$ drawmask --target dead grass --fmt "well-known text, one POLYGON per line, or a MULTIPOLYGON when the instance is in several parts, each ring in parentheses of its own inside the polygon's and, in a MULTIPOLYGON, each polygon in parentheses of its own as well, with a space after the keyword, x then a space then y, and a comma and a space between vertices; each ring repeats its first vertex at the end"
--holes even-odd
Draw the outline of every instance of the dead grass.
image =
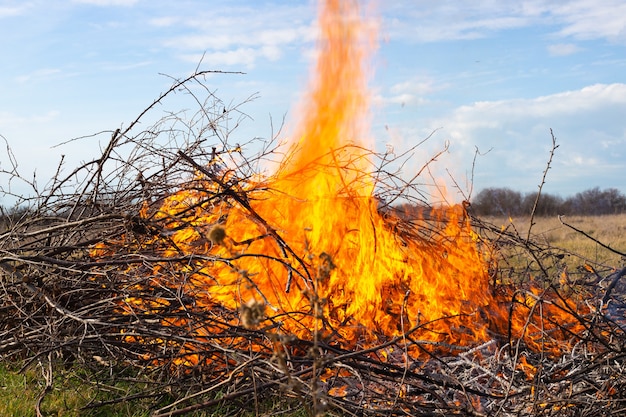
POLYGON ((566 282, 578 283, 582 280, 589 283, 590 272, 598 280, 626 266, 626 260, 622 254, 626 252, 626 214, 619 215, 562 217, 560 222, 559 217, 535 217, 529 234, 530 217, 482 217, 476 223, 479 234, 488 241, 488 246, 496 248, 492 254, 494 280, 497 282, 518 284, 530 280, 554 284, 566 282), (613 251, 604 247, 609 246, 613 251))
MULTIPOLYGON (((576 267, 586 262, 616 268, 620 268, 625 262, 622 256, 608 250, 584 235, 566 226, 555 216, 535 218, 530 238, 543 245, 560 249, 574 256, 567 256, 573 263, 570 267, 576 267)), ((561 217, 564 222, 583 231, 602 243, 620 252, 626 253, 626 214, 618 215, 561 217)), ((496 218, 486 219, 495 225, 518 231, 522 237, 527 237, 530 219, 526 217, 517 217, 515 218, 496 218)))

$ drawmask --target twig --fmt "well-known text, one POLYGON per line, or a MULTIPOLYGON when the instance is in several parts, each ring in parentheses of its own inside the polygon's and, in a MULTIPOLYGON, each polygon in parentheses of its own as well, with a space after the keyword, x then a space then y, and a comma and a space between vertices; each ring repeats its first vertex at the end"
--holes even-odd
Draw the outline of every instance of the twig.
POLYGON ((306 288, 310 289, 310 286, 307 280, 311 281, 311 277, 305 263, 289 246, 276 231, 273 227, 268 224, 263 217, 258 214, 245 198, 235 191, 214 174, 209 171, 203 166, 197 163, 190 157, 180 150, 178 154, 196 169, 217 183, 222 187, 224 193, 230 196, 249 212, 258 222, 260 222, 267 231, 279 244, 279 246, 288 251, 290 255, 294 257, 300 265, 304 267, 304 274, 298 271, 296 272, 303 278, 303 282, 306 288))
POLYGON ((37 417, 45 417, 41 411, 41 404, 47 394, 51 391, 53 384, 53 378, 52 361, 51 354, 48 354, 47 363, 47 368, 48 369, 44 370, 44 365, 40 364, 42 368, 42 374, 43 372, 46 384, 40 393, 38 397, 36 402, 35 409, 37 417))
POLYGON ((609 300, 612 291, 615 287, 622 276, 626 275, 626 267, 619 271, 606 278, 612 278, 610 283, 605 292, 605 294, 603 298, 602 299, 603 304, 606 304, 609 300))
POLYGON ((527 244, 530 240, 532 227, 534 226, 534 218, 543 187, 545 185, 547 174, 551 166, 552 161, 555 151, 560 146, 556 144, 556 139, 551 128, 550 131, 552 142, 552 146, 550 152, 549 158, 547 162, 546 167, 543 173, 542 179, 530 214, 530 219, 528 231, 526 239, 527 244))
POLYGON ((175 415, 166 411, 168 410, 199 396, 204 395, 216 390, 232 381, 235 376, 238 376, 241 371, 258 360, 258 357, 254 357, 240 364, 229 373, 228 377, 218 383, 207 388, 196 392, 173 402, 164 407, 161 408, 154 413, 153 417, 175 415))

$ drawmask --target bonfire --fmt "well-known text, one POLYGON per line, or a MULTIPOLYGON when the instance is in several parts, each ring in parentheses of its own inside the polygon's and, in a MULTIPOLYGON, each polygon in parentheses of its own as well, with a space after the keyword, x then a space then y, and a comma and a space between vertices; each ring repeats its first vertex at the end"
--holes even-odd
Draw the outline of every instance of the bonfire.
MULTIPOLYGON (((61 171, 35 199, 32 210, 1 234, 3 285, 2 355, 26 359, 26 366, 46 354, 51 363, 73 364, 77 361, 93 370, 94 380, 130 369, 139 380, 153 383, 136 396, 168 394, 176 399, 153 413, 173 416, 226 403, 259 411, 264 397, 281 395, 301 401, 312 414, 335 413, 369 415, 597 415, 598 410, 619 410, 623 401, 621 363, 625 339, 621 323, 606 307, 617 299, 608 292, 600 295, 581 284, 565 293, 550 276, 543 247, 514 234, 496 229, 473 218, 467 204, 433 205, 414 197, 417 185, 388 170, 392 154, 373 151, 368 125, 368 58, 374 48, 372 26, 364 23, 355 1, 324 0, 320 7, 318 61, 288 137, 266 142, 255 156, 245 155, 244 146, 232 144, 223 125, 241 110, 227 107, 211 94, 203 101, 189 84, 205 86, 204 71, 177 82, 124 131, 116 130, 102 156, 64 176, 61 171), (504 278, 497 264, 501 244, 485 237, 486 229, 529 253, 538 268, 523 281, 504 278), (202 106, 189 120, 174 112, 152 128, 134 133, 140 119, 169 95, 184 90, 202 106)), ((603 278, 589 265, 579 284, 603 278)), ((615 286, 622 273, 610 277, 615 286)))

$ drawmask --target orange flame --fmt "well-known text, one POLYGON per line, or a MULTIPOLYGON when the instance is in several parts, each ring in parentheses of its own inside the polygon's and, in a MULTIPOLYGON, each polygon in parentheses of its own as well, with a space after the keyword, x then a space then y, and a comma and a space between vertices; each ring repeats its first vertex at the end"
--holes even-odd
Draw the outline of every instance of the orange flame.
MULTIPOLYGON (((374 194, 376 183, 371 173, 370 153, 362 142, 368 133, 366 118, 368 102, 364 61, 372 47, 372 35, 359 18, 355 1, 325 0, 320 11, 321 42, 315 77, 302 109, 302 119, 296 130, 296 140, 274 175, 268 178, 228 186, 228 175, 207 178, 200 175, 194 187, 176 192, 166 198, 156 212, 146 207, 141 215, 154 221, 167 220, 167 239, 156 235, 140 244, 158 249, 162 258, 192 255, 184 272, 188 277, 182 285, 185 293, 194 296, 197 308, 209 309, 217 305, 239 312, 239 324, 248 327, 272 326, 280 332, 310 339, 316 335, 332 337, 347 348, 405 334, 411 328, 420 327, 419 339, 459 346, 492 339, 487 331, 506 328, 506 309, 495 299, 489 284, 488 265, 464 216, 464 210, 440 210, 442 229, 426 238, 418 223, 407 235, 396 232, 392 218, 379 212, 374 194), (229 198, 211 200, 206 197, 226 190, 229 198)), ((529 327, 522 317, 512 320, 516 334, 529 327)), ((197 330, 199 336, 211 334, 211 328, 197 330)), ((106 245, 100 245, 96 255, 106 253, 106 245)), ((129 306, 141 304, 139 300, 127 300, 129 306)), ((163 266, 155 266, 155 277, 163 266)))
MULTIPOLYGON (((367 131, 363 118, 367 105, 363 58, 367 56, 366 32, 351 2, 329 0, 324 3, 320 21, 322 37, 319 59, 311 92, 307 95, 297 141, 275 175, 266 181, 263 190, 250 190, 250 207, 234 207, 200 215, 195 222, 203 225, 216 223, 216 212, 227 213, 226 221, 219 227, 227 238, 208 250, 223 257, 237 259, 221 266, 212 266, 193 281, 197 288, 205 288, 212 301, 236 310, 252 300, 267 304, 268 310, 277 313, 293 311, 308 312, 293 323, 284 318, 283 330, 308 338, 311 331, 325 326, 333 328, 349 341, 356 341, 359 333, 398 335, 419 323, 434 322, 428 326, 432 339, 460 343, 485 339, 476 311, 491 302, 486 265, 471 236, 467 225, 452 217, 440 235, 430 241, 401 239, 377 211, 377 202, 373 195, 375 183, 368 171, 369 152, 359 144, 367 131), (281 265, 277 259, 299 260, 303 267, 296 271, 281 265), (293 253, 283 253, 277 239, 286 243, 293 253), (453 317, 453 331, 450 323, 437 322, 446 317, 453 317), (249 257, 249 254, 264 254, 272 258, 249 257), (259 214, 261 222, 250 212, 259 214)), ((185 191, 171 197, 160 209, 169 215, 178 210, 180 199, 189 199, 193 195, 185 191)), ((187 228, 176 232, 171 238, 183 248, 194 240, 194 230, 187 228)))

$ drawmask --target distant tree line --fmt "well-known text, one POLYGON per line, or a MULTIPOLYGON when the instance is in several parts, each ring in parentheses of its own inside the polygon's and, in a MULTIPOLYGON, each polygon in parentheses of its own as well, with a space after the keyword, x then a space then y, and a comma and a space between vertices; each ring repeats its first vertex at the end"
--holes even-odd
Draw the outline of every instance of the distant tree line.
MULTIPOLYGON (((626 213, 626 195, 614 188, 602 189, 595 187, 566 198, 547 193, 541 193, 535 211, 535 216, 576 215, 605 215, 626 213)), ((500 188, 487 188, 482 190, 472 199, 469 209, 474 215, 491 216, 522 216, 531 214, 536 200, 538 192, 524 193, 504 187, 500 188)), ((9 224, 29 214, 29 209, 22 207, 5 208, 0 205, 0 231, 9 224)), ((395 207, 394 211, 401 213, 405 211, 413 213, 417 208, 422 215, 428 216, 428 207, 417 207, 409 204, 395 207)))
MULTIPOLYGON (((595 187, 566 198, 547 193, 541 193, 534 215, 540 216, 571 215, 602 215, 626 213, 626 196, 615 188, 602 189, 595 187)), ((537 198, 537 192, 523 194, 508 188, 486 188, 479 192, 471 201, 471 211, 477 215, 511 216, 530 215, 537 198)))

